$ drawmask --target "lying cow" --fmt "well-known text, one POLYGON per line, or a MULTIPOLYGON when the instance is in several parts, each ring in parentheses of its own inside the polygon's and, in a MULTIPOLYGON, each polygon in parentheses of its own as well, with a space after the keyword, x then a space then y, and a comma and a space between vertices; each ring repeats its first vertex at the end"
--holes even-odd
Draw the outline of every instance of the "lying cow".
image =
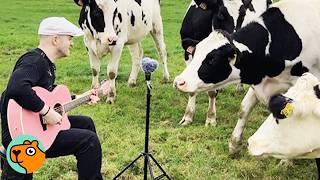
MULTIPOLYGON (((273 112, 254 134, 248 139, 248 149, 250 154, 254 156, 262 156, 266 157, 270 156, 283 159, 292 159, 305 158, 309 159, 320 158, 320 140, 319 136, 320 124, 320 82, 316 77, 309 73, 304 73, 297 81, 295 85, 288 90, 288 92, 283 95, 276 95, 271 98, 269 104, 269 109, 273 112)), ((320 159, 316 159, 318 170, 318 177, 320 170, 320 159)))
POLYGON ((319 136, 320 124, 320 91, 319 87, 320 83, 318 79, 310 73, 306 73, 297 80, 296 84, 289 89, 288 92, 283 95, 276 95, 271 98, 269 104, 269 108, 272 112, 267 119, 254 134, 249 138, 248 143, 249 153, 254 156, 272 156, 277 158, 286 159, 308 158, 309 159, 320 158, 320 140, 319 136))
MULTIPOLYGON (((202 0, 195 0, 191 2, 183 20, 180 32, 182 46, 185 52, 185 59, 187 66, 191 61, 195 50, 195 46, 212 32, 212 30, 221 29, 231 33, 240 28, 241 26, 246 24, 255 17, 261 15, 272 2, 271 0, 231 0, 218 0, 214 1, 202 0)), ((191 92, 185 112, 185 113, 179 124, 186 125, 192 123, 195 112, 196 94, 191 92)), ((209 104, 206 122, 205 125, 216 125, 216 116, 215 99, 217 94, 216 91, 208 91, 209 100, 209 104)))
POLYGON ((167 66, 167 54, 163 36, 163 32, 162 19, 160 13, 160 0, 74 0, 78 5, 82 6, 79 19, 79 23, 85 34, 84 38, 84 42, 88 50, 89 58, 92 71, 92 86, 96 87, 100 84, 98 79, 100 71, 100 60, 106 53, 111 52, 111 59, 108 65, 107 70, 108 77, 110 80, 111 92, 108 96, 107 101, 113 103, 116 97, 115 79, 116 79, 118 72, 118 67, 120 58, 124 45, 128 45, 129 50, 132 57, 132 68, 128 83, 129 86, 135 86, 138 74, 140 68, 139 63, 143 55, 143 50, 141 44, 142 39, 149 33, 152 35, 159 53, 161 62, 163 66, 163 82, 168 82, 169 78, 169 74, 167 66))
POLYGON ((266 104, 273 95, 287 91, 303 73, 309 71, 318 76, 320 72, 320 55, 318 50, 318 46, 320 38, 320 1, 316 0, 308 0, 304 1, 296 0, 281 0, 270 8, 255 20, 237 31, 230 36, 224 32, 213 32, 205 39, 197 45, 193 60, 187 68, 178 76, 174 79, 174 84, 179 91, 192 93, 217 89, 225 86, 229 84, 241 82, 252 85, 241 104, 240 114, 240 118, 233 132, 229 145, 229 149, 232 154, 239 151, 243 130, 248 116, 252 109, 259 100, 266 104))

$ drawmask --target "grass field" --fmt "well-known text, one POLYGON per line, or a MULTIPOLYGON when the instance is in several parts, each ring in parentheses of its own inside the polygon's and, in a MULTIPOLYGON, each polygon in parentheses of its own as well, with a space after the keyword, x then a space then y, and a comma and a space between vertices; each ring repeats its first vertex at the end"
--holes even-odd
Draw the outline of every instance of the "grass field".
MULTIPOLYGON (((245 129, 242 150, 238 156, 232 158, 228 153, 228 141, 230 137, 238 116, 239 105, 245 93, 238 93, 232 85, 218 95, 217 102, 218 127, 204 127, 207 107, 207 94, 200 95, 197 101, 197 112, 192 125, 182 128, 178 123, 182 117, 187 103, 187 95, 178 92, 173 88, 171 83, 164 85, 160 83, 162 74, 159 69, 152 77, 153 88, 152 93, 150 139, 150 148, 152 153, 173 179, 183 180, 206 179, 316 179, 316 168, 313 160, 295 160, 293 166, 278 166, 278 160, 272 158, 264 159, 256 159, 248 155, 245 145, 247 138, 252 135, 269 113, 263 105, 259 105, 253 112, 245 129)), ((111 105, 101 102, 95 106, 85 105, 71 112, 71 114, 79 114, 91 116, 95 121, 99 137, 102 143, 103 155, 102 173, 105 179, 111 179, 127 164, 143 150, 144 136, 145 102, 145 93, 144 76, 140 73, 137 87, 127 88, 127 81, 131 68, 131 62, 130 57, 126 48, 121 58, 117 82, 118 98, 115 104, 111 105)), ((68 1, 54 0, 49 1, 39 0, 2 0, 0 14, 0 92, 4 90, 13 66, 20 55, 29 49, 37 46, 37 28, 41 19, 48 16, 64 16, 72 22, 77 23, 80 8, 74 4, 72 0, 68 1)), ((182 71, 184 67, 182 48, 180 46, 179 29, 186 9, 190 0, 161 0, 166 46, 167 44, 169 70, 171 74, 171 80, 182 71)), ((57 62, 57 84, 66 84, 73 93, 80 93, 90 88, 91 80, 91 72, 86 51, 83 44, 82 38, 77 38, 70 57, 57 62)), ((43 168, 34 175, 35 179, 77 179, 76 162, 74 157, 70 156, 47 160, 43 168)), ((124 179, 142 179, 143 162, 141 161, 127 172, 124 179)), ((147 37, 143 42, 145 56, 158 58, 151 38, 147 37)), ((102 70, 101 79, 106 78, 106 66, 108 57, 102 60, 102 70)))

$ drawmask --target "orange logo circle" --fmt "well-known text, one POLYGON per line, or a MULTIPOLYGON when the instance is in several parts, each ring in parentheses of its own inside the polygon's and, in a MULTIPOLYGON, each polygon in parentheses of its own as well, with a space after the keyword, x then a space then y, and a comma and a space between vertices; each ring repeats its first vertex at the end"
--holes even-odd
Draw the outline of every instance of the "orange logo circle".
POLYGON ((12 140, 9 145, 6 152, 7 160, 10 166, 16 171, 23 174, 28 174, 36 172, 43 164, 45 161, 45 149, 41 142, 36 138, 32 136, 28 135, 21 135, 12 140))

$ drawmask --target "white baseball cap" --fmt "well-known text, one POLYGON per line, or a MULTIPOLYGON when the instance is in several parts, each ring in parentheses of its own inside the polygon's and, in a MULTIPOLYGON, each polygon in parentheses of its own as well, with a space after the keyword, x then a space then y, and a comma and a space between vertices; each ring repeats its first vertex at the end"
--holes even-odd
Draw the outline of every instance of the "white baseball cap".
POLYGON ((40 35, 65 35, 76 36, 80 36, 84 34, 82 30, 72 23, 63 17, 49 17, 42 20, 39 26, 38 33, 40 35))

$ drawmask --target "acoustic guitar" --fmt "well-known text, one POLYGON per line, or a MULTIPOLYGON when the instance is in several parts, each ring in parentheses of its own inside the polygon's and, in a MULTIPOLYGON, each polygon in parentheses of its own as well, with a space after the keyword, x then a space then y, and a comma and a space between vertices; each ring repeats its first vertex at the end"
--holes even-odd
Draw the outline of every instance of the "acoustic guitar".
MULTIPOLYGON (((34 87, 32 88, 36 93, 46 104, 52 108, 57 112, 62 115, 62 119, 60 124, 52 125, 44 124, 42 115, 38 113, 22 108, 15 100, 11 99, 9 101, 7 114, 9 131, 12 139, 20 135, 26 134, 34 136, 38 138, 43 144, 46 150, 50 148, 60 130, 65 130, 70 129, 70 123, 67 116, 68 116, 67 112, 81 105, 90 101, 90 95, 88 95, 72 100, 71 95, 67 87, 63 85, 58 85, 52 92, 40 87, 34 87)), ((106 96, 110 89, 109 82, 105 80, 97 91, 97 97, 106 96)))

